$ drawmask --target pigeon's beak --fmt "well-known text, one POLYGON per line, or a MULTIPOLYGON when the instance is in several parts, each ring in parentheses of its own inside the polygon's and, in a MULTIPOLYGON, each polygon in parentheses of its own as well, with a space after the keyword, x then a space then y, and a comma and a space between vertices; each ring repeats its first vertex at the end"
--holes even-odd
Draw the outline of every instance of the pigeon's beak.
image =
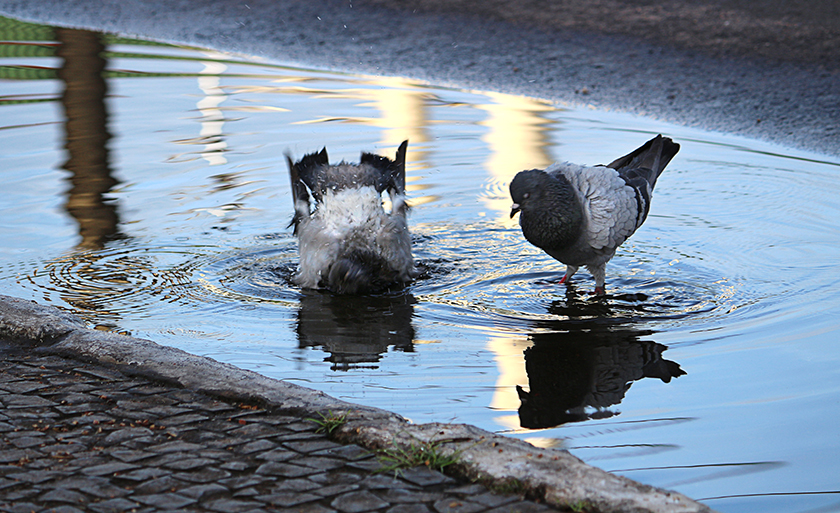
POLYGON ((521 208, 519 204, 517 203, 513 203, 511 209, 510 218, 513 218, 515 214, 519 212, 521 208))

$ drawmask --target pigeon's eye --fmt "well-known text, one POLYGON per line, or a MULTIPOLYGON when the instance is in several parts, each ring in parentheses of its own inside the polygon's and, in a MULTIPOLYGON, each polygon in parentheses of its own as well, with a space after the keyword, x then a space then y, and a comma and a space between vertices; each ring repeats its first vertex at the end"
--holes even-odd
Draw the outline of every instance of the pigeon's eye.
POLYGON ((530 197, 530 193, 524 193, 523 195, 523 199, 528 199, 530 197))

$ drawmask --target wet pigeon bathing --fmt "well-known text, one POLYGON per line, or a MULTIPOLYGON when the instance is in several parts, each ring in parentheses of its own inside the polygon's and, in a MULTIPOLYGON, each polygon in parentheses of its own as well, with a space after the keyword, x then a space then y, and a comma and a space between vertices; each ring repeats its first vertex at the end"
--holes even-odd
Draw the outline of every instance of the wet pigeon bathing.
POLYGON ((408 141, 404 141, 398 148, 395 160, 363 152, 359 164, 342 162, 330 166, 326 149, 307 155, 296 163, 287 155, 290 173, 295 213, 292 223, 299 242, 300 263, 293 282, 304 288, 329 290, 341 294, 363 294, 380 292, 394 285, 402 285, 414 278, 415 268, 411 252, 411 241, 406 218, 407 206, 405 196, 405 160, 408 141), (389 213, 383 207, 382 194, 388 192, 392 204, 389 213), (310 208, 310 191, 314 201, 314 212, 310 208))
POLYGON ((510 191, 513 201, 511 217, 520 211, 520 225, 527 240, 567 266, 560 283, 564 283, 583 265, 593 274, 596 283, 595 294, 605 294, 605 265, 613 256, 618 246, 628 239, 644 222, 649 211, 652 192, 658 177, 681 147, 669 138, 658 135, 631 153, 608 164, 591 167, 567 163, 556 163, 544 170, 533 169, 519 172, 510 184, 510 191))

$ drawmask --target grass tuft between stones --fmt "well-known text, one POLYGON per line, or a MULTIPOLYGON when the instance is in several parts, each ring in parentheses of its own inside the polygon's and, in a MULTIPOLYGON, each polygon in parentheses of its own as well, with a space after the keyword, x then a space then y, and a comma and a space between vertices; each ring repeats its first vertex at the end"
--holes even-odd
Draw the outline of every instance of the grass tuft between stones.
POLYGON ((330 435, 336 430, 346 423, 347 414, 346 412, 340 415, 334 413, 330 410, 325 414, 321 412, 317 412, 321 419, 307 418, 306 420, 316 423, 319 427, 316 429, 316 433, 327 433, 325 434, 330 435))
POLYGON ((445 468, 457 462, 462 451, 457 451, 447 454, 441 449, 441 442, 430 442, 420 441, 416 443, 412 442, 406 449, 394 443, 392 448, 379 450, 377 456, 382 466, 379 472, 393 472, 398 475, 401 470, 421 466, 426 466, 434 470, 443 472, 445 468))

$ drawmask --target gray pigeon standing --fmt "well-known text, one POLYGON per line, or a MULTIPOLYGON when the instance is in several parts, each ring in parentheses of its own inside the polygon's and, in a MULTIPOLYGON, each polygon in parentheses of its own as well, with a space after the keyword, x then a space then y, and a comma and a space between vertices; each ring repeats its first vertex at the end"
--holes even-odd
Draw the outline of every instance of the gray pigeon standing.
POLYGON ((513 201, 511 217, 520 211, 520 225, 527 240, 567 266, 566 272, 559 283, 564 283, 582 266, 586 266, 596 280, 595 294, 605 294, 605 265, 614 255, 617 248, 643 224, 649 211, 652 192, 658 177, 681 147, 669 138, 658 135, 639 148, 609 164, 591 167, 567 163, 556 163, 544 170, 533 169, 519 172, 510 184, 510 191, 513 201))
POLYGON ((359 164, 342 162, 330 166, 326 148, 320 152, 308 154, 296 163, 287 155, 291 179, 295 213, 292 223, 299 242, 300 263, 292 281, 304 288, 323 288, 339 294, 360 294, 380 292, 395 284, 400 285, 410 281, 416 274, 411 251, 411 240, 406 217, 407 207, 405 195, 405 160, 408 141, 404 141, 398 148, 395 160, 363 152, 359 164), (388 192, 391 202, 390 212, 384 211, 382 197, 384 191, 388 192), (315 202, 315 210, 310 211, 310 190, 315 202))

